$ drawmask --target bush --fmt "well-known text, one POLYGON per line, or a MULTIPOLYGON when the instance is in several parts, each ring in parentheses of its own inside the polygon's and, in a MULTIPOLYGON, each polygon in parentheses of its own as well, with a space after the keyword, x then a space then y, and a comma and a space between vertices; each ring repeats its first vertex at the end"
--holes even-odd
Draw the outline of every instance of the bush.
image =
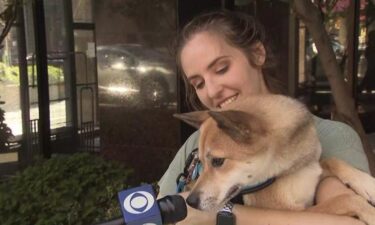
MULTIPOLYGON (((19 85, 19 67, 18 65, 12 66, 6 65, 5 63, 1 62, 0 63, 0 81, 8 83, 17 84, 19 85)), ((64 77, 63 70, 60 68, 56 66, 52 65, 48 65, 48 76, 49 84, 58 84, 64 82, 64 77)), ((28 65, 27 67, 29 84, 33 85, 37 85, 37 81, 36 66, 28 65), (32 74, 34 69, 34 82, 32 82, 33 80, 32 74)))
POLYGON ((2 225, 87 225, 96 223, 121 216, 119 205, 117 199, 117 192, 123 189, 128 188, 126 184, 128 178, 132 171, 112 162, 108 162, 98 156, 94 156, 86 153, 79 153, 69 156, 58 156, 35 165, 26 169, 11 179, 0 185, 0 220, 2 225))
MULTIPOLYGON (((11 130, 5 122, 5 112, 1 107, 0 109, 0 152, 4 151, 9 150, 9 139, 14 136, 13 135, 11 130)), ((1 101, 0 100, 0 105, 5 103, 1 101)))

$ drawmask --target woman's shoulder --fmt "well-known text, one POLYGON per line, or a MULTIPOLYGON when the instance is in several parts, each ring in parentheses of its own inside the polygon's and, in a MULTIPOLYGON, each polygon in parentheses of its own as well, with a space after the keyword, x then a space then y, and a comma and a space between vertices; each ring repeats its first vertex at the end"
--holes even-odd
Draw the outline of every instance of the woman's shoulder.
POLYGON ((361 142, 359 137, 357 133, 353 128, 346 124, 341 122, 327 119, 323 119, 316 116, 314 116, 314 121, 317 131, 320 140, 323 148, 328 146, 335 145, 340 145, 344 147, 348 147, 360 144, 361 149, 362 147, 361 142))
POLYGON ((369 171, 367 158, 365 154, 360 137, 354 129, 348 125, 344 123, 327 119, 324 119, 314 116, 314 122, 317 130, 317 134, 319 138, 322 148, 322 158, 328 158, 333 157, 341 159, 360 169, 365 171, 369 171))
POLYGON ((342 122, 330 120, 331 119, 323 119, 319 117, 315 116, 314 117, 314 121, 320 141, 332 142, 334 144, 338 144, 338 142, 340 142, 344 144, 356 144, 356 146, 359 142, 362 149, 361 141, 357 132, 350 126, 342 122))
POLYGON ((317 129, 318 133, 322 133, 335 131, 348 132, 350 133, 355 132, 350 126, 342 122, 332 120, 328 119, 324 119, 316 116, 313 116, 315 125, 317 129))
POLYGON ((200 131, 198 130, 196 131, 189 136, 189 137, 184 144, 187 150, 189 150, 188 154, 189 153, 193 150, 197 148, 198 148, 199 144, 199 141, 200 131))
POLYGON ((180 162, 184 162, 193 150, 198 148, 199 144, 199 137, 200 133, 198 129, 197 131, 196 131, 190 135, 184 143, 179 150, 176 155, 176 158, 180 158, 180 162))
POLYGON ((185 165, 186 160, 187 158, 194 149, 198 147, 199 137, 199 131, 197 131, 190 135, 190 136, 181 147, 170 164, 167 170, 162 177, 159 182, 160 191, 159 196, 163 196, 173 194, 175 194, 177 186, 176 185, 176 179, 179 175, 179 174, 183 172, 185 165))
POLYGON ((191 134, 187 140, 188 141, 193 143, 196 144, 198 143, 200 132, 201 131, 197 130, 191 134))

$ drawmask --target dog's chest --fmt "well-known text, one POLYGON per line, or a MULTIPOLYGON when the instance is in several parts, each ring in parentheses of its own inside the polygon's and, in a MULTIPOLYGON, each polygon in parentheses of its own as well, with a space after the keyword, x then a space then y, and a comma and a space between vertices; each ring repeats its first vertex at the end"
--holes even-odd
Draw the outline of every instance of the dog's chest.
POLYGON ((302 210, 312 205, 314 199, 316 188, 320 178, 321 173, 321 169, 318 162, 317 163, 313 163, 291 174, 286 175, 279 178, 271 185, 268 187, 255 193, 249 194, 244 196, 244 204, 263 208, 297 210, 302 210))

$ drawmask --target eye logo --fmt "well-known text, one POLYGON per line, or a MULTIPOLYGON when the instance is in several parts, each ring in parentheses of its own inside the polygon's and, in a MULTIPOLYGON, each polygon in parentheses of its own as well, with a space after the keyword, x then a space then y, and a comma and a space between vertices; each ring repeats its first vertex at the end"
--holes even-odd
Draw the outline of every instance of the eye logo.
POLYGON ((124 209, 128 212, 132 214, 141 214, 147 212, 153 206, 154 202, 155 201, 153 197, 150 193, 143 191, 138 191, 131 194, 126 197, 123 203, 124 209))

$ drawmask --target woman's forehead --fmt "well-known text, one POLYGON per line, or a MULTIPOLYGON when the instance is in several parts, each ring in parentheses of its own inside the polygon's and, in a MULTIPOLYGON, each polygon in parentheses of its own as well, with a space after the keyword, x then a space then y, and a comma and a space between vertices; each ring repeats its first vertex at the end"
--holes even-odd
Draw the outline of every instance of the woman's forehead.
POLYGON ((196 34, 186 43, 181 52, 181 61, 182 67, 186 75, 194 74, 193 70, 200 70, 204 69, 214 60, 219 57, 224 56, 230 56, 234 53, 236 49, 232 47, 226 42, 224 38, 219 35, 215 34, 211 32, 201 32, 196 34))

